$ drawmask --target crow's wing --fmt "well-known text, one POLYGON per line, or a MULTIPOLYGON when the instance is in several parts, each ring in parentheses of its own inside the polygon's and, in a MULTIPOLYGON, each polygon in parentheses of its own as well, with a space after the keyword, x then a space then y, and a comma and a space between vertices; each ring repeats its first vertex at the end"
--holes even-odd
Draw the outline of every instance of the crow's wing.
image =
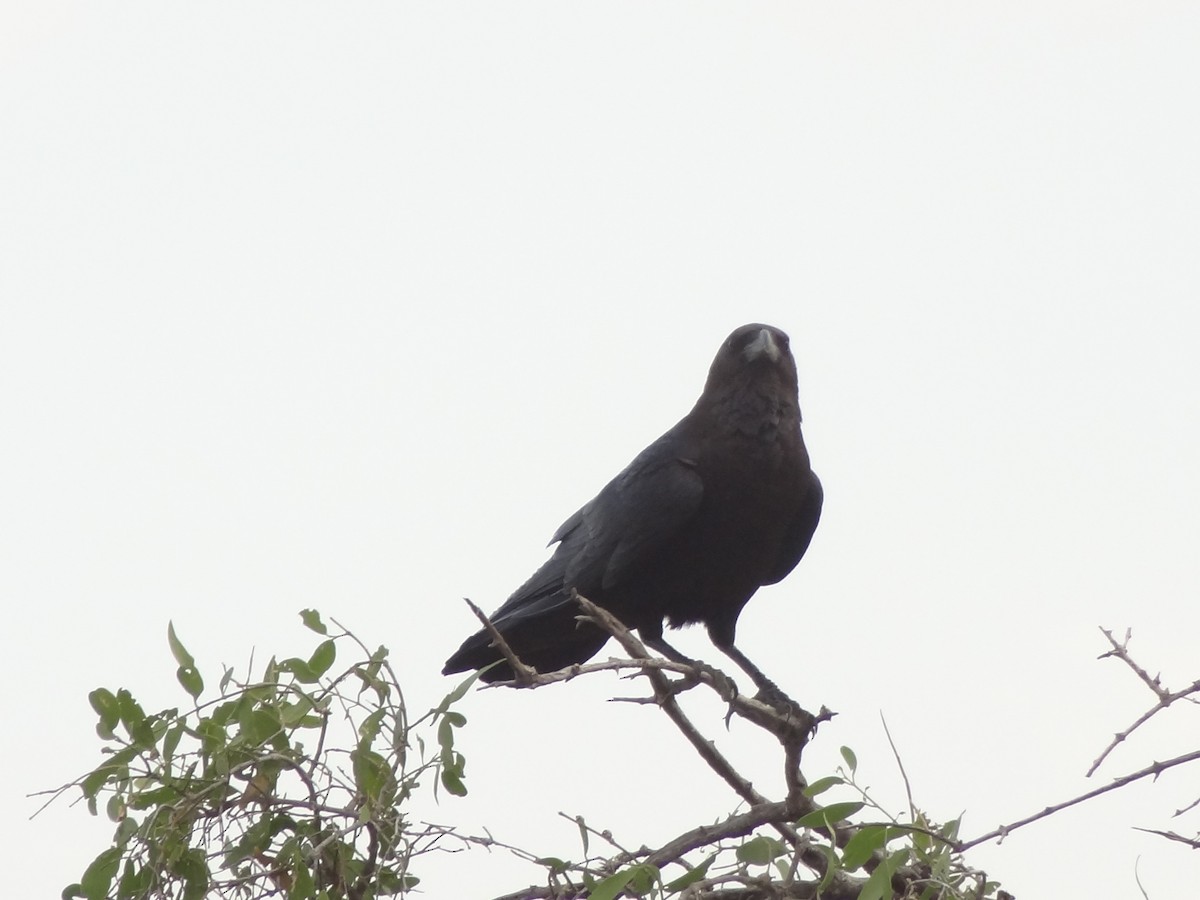
POLYGON ((492 621, 499 626, 539 617, 571 602, 570 588, 586 596, 621 586, 622 579, 654 556, 655 552, 677 535, 697 513, 703 496, 703 482, 689 458, 681 453, 678 427, 666 433, 642 452, 592 500, 566 520, 555 533, 550 543, 558 545, 552 557, 498 609, 492 621))

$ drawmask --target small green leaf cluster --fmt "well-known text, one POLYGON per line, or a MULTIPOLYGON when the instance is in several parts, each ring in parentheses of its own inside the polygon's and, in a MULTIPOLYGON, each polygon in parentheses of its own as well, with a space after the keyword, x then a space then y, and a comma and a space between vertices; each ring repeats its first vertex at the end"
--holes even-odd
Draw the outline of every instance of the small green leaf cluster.
MULTIPOLYGON (((646 861, 646 850, 607 860, 592 858, 579 864, 548 856, 535 861, 545 868, 549 884, 558 886, 551 896, 586 896, 591 900, 613 900, 618 897, 644 897, 656 900, 713 896, 744 889, 766 896, 786 896, 803 881, 817 895, 845 896, 848 889, 861 900, 887 900, 895 895, 896 884, 903 884, 910 900, 981 900, 998 896, 998 885, 965 865, 953 848, 958 832, 958 819, 938 826, 918 810, 910 810, 911 820, 905 823, 879 806, 857 782, 858 759, 850 748, 842 747, 843 768, 810 784, 803 792, 811 809, 800 816, 784 817, 741 838, 696 843, 699 863, 676 857, 671 865, 683 867, 681 875, 646 861), (833 790, 856 797, 819 804, 814 799, 833 790), (774 828, 778 826, 801 838, 794 847, 774 828), (864 814, 875 813, 882 821, 861 823, 864 814), (799 849, 818 854, 817 865, 799 849)), ((595 832, 578 817, 584 857, 588 857, 588 835, 595 832)), ((615 845, 614 839, 604 831, 605 840, 615 845)))
POLYGON ((813 782, 803 793, 812 799, 833 788, 844 786, 858 793, 860 800, 831 803, 800 818, 795 824, 799 827, 821 829, 823 834, 832 834, 836 825, 850 835, 845 841, 828 841, 818 846, 826 858, 827 867, 819 887, 827 886, 837 873, 867 872, 868 876, 859 893, 859 900, 883 900, 893 895, 893 878, 904 868, 920 876, 912 882, 921 888, 911 896, 923 900, 968 897, 988 898, 996 895, 998 885, 965 866, 960 856, 953 851, 961 820, 955 819, 938 826, 916 807, 909 809, 909 822, 904 822, 877 803, 857 780, 858 760, 852 748, 843 746, 840 751, 845 765, 838 773, 813 782), (872 810, 886 820, 847 827, 851 818, 865 809, 872 810))
POLYGON ((116 825, 112 842, 63 893, 64 899, 104 900, 284 897, 293 900, 366 900, 403 893, 418 883, 409 866, 426 836, 404 816, 405 803, 428 773, 452 794, 465 794, 463 757, 453 749, 453 730, 466 722, 452 707, 475 679, 469 679, 435 709, 411 723, 385 646, 371 651, 347 630, 333 635, 314 609, 300 613, 305 626, 323 638, 308 655, 269 660, 256 677, 239 678, 226 667, 214 697, 205 698, 205 678, 171 624, 167 642, 177 665, 176 678, 192 703, 147 714, 128 689, 98 688, 89 695, 103 747, 103 762, 75 782, 93 815, 102 810, 116 825), (416 727, 436 724, 439 752, 427 760, 416 727), (350 647, 358 656, 349 666, 335 671, 340 649, 350 647))

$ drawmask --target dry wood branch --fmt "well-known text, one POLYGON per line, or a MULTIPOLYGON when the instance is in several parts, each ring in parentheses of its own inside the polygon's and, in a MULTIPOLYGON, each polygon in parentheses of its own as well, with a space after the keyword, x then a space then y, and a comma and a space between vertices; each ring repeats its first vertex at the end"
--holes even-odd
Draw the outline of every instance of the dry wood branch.
POLYGON ((1112 657, 1120 659, 1141 679, 1159 700, 1156 704, 1136 719, 1130 726, 1118 733, 1114 737, 1088 769, 1087 776, 1093 775, 1109 755, 1135 731, 1161 711, 1178 701, 1200 692, 1200 678, 1179 691, 1171 691, 1161 683, 1160 676, 1152 676, 1131 657, 1128 650, 1128 644, 1131 638, 1131 631, 1127 630, 1123 641, 1117 642, 1110 629, 1099 628, 1111 645, 1112 649, 1101 655, 1100 659, 1112 657))
POLYGON ((483 611, 468 598, 463 598, 468 606, 479 619, 491 638, 494 645, 499 649, 514 672, 514 680, 518 683, 525 686, 531 685, 537 677, 536 670, 522 662, 511 648, 498 630, 483 611))
MULTIPOLYGON (((816 725, 833 716, 825 707, 818 716, 799 710, 808 720, 798 724, 792 711, 780 712, 756 699, 732 697, 733 711, 777 736, 785 748, 785 778, 788 785, 788 798, 778 819, 766 819, 761 823, 771 825, 798 854, 807 867, 821 875, 826 873, 827 860, 821 852, 806 843, 788 821, 815 809, 815 804, 803 794, 804 784, 799 772, 800 753, 816 725)), ((660 668, 651 668, 645 673, 651 684, 655 699, 667 715, 710 767, 751 805, 750 815, 768 803, 716 748, 714 743, 703 736, 678 705, 674 686, 669 683, 660 668)), ((650 659, 649 653, 641 641, 610 613, 581 596, 575 596, 589 619, 613 635, 633 659, 650 659)), ((710 672, 693 670, 696 678, 701 678, 720 693, 720 686, 710 672)), ((835 829, 830 836, 844 846, 851 833, 848 829, 835 829)))
POLYGON ((955 851, 961 853, 972 847, 997 838, 1002 839, 1017 829, 1065 809, 1127 785, 1147 777, 1156 777, 1168 769, 1200 759, 1200 749, 1162 762, 1156 762, 1142 769, 1119 778, 1108 784, 1063 802, 1048 807, 1037 813, 996 829, 978 837, 956 844, 955 851))
POLYGON ((1200 849, 1200 838, 1188 838, 1173 832, 1144 828, 1135 826, 1134 830, 1152 834, 1166 838, 1170 840, 1183 843, 1189 846, 1193 849, 1200 849))
MULTIPOLYGON (((658 668, 648 668, 645 673, 652 687, 656 701, 701 757, 742 799, 754 807, 769 801, 758 793, 747 779, 743 778, 717 749, 714 743, 703 736, 678 705, 673 687, 658 668)), ((643 644, 618 620, 605 610, 580 596, 576 598, 589 619, 612 634, 633 659, 648 660, 651 656, 643 644)), ((798 837, 793 829, 787 827, 780 832, 793 845, 798 837)))
POLYGON ((1112 657, 1119 658, 1129 666, 1147 686, 1162 701, 1169 693, 1166 688, 1162 686, 1159 676, 1150 676, 1148 672, 1133 660, 1128 653, 1128 644, 1132 636, 1132 630, 1127 628, 1124 640, 1118 643, 1110 630, 1100 627, 1101 631, 1110 643, 1112 649, 1101 655, 1100 659, 1112 657))

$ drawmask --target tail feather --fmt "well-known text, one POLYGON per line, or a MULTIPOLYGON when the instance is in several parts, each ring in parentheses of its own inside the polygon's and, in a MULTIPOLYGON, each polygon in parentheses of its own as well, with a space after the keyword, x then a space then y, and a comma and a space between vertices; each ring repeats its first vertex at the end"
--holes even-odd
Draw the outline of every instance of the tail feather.
MULTIPOLYGON (((594 625, 574 621, 580 610, 572 600, 544 607, 532 615, 524 610, 493 622, 519 660, 541 672, 553 671, 574 664, 584 662, 597 654, 609 636, 594 625)), ((482 629, 469 637, 447 661, 443 669, 443 675, 481 668, 504 658, 486 630, 482 629)), ((480 676, 486 682, 512 679, 513 673, 506 661, 480 676)))

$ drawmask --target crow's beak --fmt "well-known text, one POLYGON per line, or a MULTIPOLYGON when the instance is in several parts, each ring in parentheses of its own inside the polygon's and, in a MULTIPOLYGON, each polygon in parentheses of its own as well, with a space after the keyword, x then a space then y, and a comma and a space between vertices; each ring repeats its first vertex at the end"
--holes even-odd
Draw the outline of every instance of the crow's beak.
POLYGON ((781 352, 772 332, 766 328, 762 328, 752 342, 747 345, 743 351, 747 362, 751 362, 765 355, 772 362, 776 362, 780 358, 781 352))

